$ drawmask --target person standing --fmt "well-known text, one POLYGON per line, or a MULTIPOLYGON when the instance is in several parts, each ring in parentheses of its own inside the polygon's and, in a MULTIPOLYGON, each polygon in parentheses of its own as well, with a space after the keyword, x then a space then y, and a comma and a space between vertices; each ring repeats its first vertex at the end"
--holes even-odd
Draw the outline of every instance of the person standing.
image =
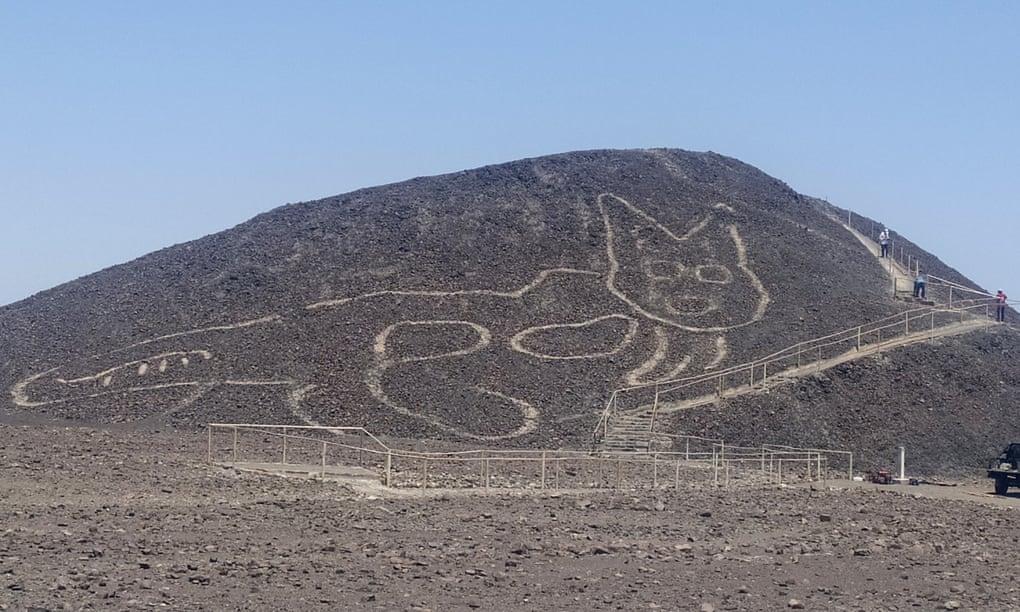
POLYGON ((889 243, 889 239, 890 237, 888 228, 883 228, 882 232, 879 235, 879 241, 881 248, 881 253, 880 257, 887 257, 888 253, 889 243))
POLYGON ((996 321, 1004 323, 1007 298, 1006 294, 1000 289, 995 296, 996 312, 996 321))
POLYGON ((914 281, 914 290, 913 294, 915 298, 919 297, 923 300, 926 296, 926 288, 927 274, 919 269, 914 281))

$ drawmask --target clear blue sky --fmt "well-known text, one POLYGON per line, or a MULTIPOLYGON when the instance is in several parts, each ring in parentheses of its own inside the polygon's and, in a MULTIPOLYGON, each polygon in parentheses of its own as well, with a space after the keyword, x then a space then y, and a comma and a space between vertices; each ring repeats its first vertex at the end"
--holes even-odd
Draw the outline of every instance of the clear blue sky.
POLYGON ((0 3, 0 205, 2 213, 0 304, 14 302, 42 290, 164 247, 221 231, 284 203, 309 200, 371 186, 531 157, 582 149, 666 147, 712 151, 742 159, 797 189, 883 221, 990 290, 1001 288, 1020 299, 1016 238, 1020 212, 1020 2, 868 1, 479 2, 199 1, 72 1, 0 3))

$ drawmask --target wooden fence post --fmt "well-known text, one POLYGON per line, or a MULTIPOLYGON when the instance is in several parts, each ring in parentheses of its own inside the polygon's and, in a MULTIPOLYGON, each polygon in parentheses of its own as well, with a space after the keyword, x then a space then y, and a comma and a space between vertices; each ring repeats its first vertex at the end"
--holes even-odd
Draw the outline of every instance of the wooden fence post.
POLYGON ((542 451, 541 460, 541 480, 540 489, 544 490, 545 486, 546 476, 546 451, 542 451))
POLYGON ((321 464, 321 478, 325 480, 326 472, 326 462, 327 446, 327 442, 323 441, 322 443, 321 464))
POLYGON ((657 458, 658 452, 653 453, 653 489, 657 489, 657 458))
POLYGON ((387 487, 390 487, 392 483, 392 450, 387 450, 387 453, 385 465, 385 483, 387 487))

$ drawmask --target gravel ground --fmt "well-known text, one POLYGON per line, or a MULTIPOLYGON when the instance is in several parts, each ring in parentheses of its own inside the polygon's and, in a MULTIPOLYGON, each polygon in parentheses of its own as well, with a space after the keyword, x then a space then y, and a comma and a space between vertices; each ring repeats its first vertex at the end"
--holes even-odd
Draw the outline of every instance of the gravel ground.
POLYGON ((539 610, 999 610, 1020 608, 1020 592, 1000 577, 1013 574, 1016 563, 1018 496, 988 496, 990 482, 972 480, 952 486, 883 486, 855 483, 701 489, 690 491, 601 491, 480 494, 461 491, 369 492, 341 483, 257 475, 205 463, 205 435, 192 432, 161 432, 38 426, 0 426, 0 514, 4 522, 0 545, 0 610, 180 609, 539 610))

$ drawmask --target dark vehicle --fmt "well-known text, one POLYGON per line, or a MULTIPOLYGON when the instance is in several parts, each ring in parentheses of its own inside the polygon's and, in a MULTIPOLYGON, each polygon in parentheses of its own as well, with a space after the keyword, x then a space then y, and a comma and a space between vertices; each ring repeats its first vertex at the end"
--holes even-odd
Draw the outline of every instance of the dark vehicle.
POLYGON ((1005 495, 1009 486, 1020 487, 1020 443, 1011 443, 989 467, 987 475, 995 480, 995 493, 999 495, 1005 495))

